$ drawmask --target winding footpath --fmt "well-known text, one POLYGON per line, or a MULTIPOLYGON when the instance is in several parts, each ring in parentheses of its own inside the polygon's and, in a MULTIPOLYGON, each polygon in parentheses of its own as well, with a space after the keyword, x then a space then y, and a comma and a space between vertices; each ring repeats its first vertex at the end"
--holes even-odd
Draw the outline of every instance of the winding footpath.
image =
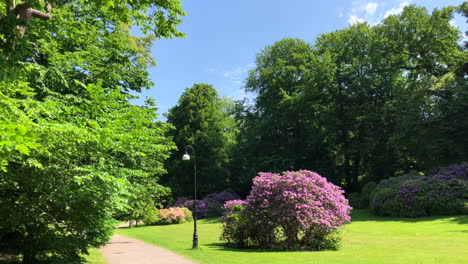
POLYGON ((194 262, 186 259, 178 255, 167 250, 141 241, 120 235, 114 235, 109 243, 99 249, 102 252, 105 259, 109 264, 197 264, 194 262))

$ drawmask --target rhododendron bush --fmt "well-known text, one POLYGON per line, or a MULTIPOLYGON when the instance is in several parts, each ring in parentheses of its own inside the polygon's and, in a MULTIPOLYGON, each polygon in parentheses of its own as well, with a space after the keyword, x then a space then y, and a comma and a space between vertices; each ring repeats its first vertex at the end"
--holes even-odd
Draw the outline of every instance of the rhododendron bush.
POLYGON ((258 246, 264 248, 281 248, 285 249, 298 248, 317 250, 326 249, 337 249, 340 239, 339 228, 350 221, 350 207, 340 188, 330 183, 323 177, 311 171, 302 170, 294 172, 285 172, 281 174, 269 173, 261 173, 254 179, 252 190, 245 201, 236 200, 228 202, 224 205, 225 212, 222 218, 223 228, 221 239, 226 240, 229 244, 242 247, 249 246, 258 246))
POLYGON ((374 191, 371 196, 371 209, 375 214, 385 216, 416 217, 434 215, 445 215, 468 214, 468 163, 463 164, 433 169, 424 175, 418 174, 406 174, 402 176, 387 179, 380 182, 374 191))
POLYGON ((225 202, 232 200, 240 198, 235 193, 224 191, 216 193, 211 193, 207 195, 201 200, 197 200, 197 208, 195 211, 195 205, 194 200, 190 200, 190 199, 186 197, 182 197, 178 198, 176 202, 173 205, 173 207, 185 207, 191 210, 198 219, 204 218, 205 217, 209 217, 220 216, 223 212, 222 208, 225 202))

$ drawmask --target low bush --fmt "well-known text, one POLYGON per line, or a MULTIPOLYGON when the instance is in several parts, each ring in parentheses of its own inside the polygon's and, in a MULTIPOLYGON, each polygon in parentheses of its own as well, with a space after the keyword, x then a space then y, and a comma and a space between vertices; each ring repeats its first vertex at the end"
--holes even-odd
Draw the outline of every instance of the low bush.
POLYGON ((319 250, 326 249, 338 249, 341 238, 339 228, 350 221, 349 213, 351 209, 340 188, 328 182, 318 174, 310 171, 303 170, 294 172, 284 172, 283 174, 261 173, 254 179, 252 189, 246 201, 231 201, 226 203, 224 207, 226 211, 222 218, 223 228, 221 239, 227 241, 230 245, 243 247, 250 246, 257 246, 262 248, 303 249, 319 250))
POLYGON ((376 187, 378 185, 374 182, 372 181, 365 184, 360 193, 356 192, 351 193, 348 195, 348 199, 351 206, 356 209, 365 209, 369 207, 370 196, 373 191, 376 187))
POLYGON ((183 207, 187 208, 194 213, 192 215, 198 219, 204 218, 208 215, 208 211, 206 203, 202 200, 197 200, 197 207, 195 211, 195 204, 194 200, 190 200, 189 198, 185 197, 181 197, 174 203, 173 207, 183 207))
POLYGON ((349 201, 350 206, 355 209, 362 209, 364 206, 365 208, 365 201, 363 198, 362 194, 358 192, 352 192, 354 193, 350 193, 347 198, 349 201))
POLYGON ((221 235, 221 240, 224 240, 228 242, 228 244, 233 245, 237 247, 245 247, 248 245, 249 237, 249 223, 246 217, 243 217, 243 212, 248 202, 241 200, 232 200, 226 202, 223 207, 224 213, 221 219, 223 223, 223 227, 221 235))
POLYGON ((161 219, 161 213, 160 215, 159 210, 156 210, 151 213, 146 215, 145 216, 143 219, 143 223, 146 225, 155 225, 159 223, 161 219))
POLYGON ((222 208, 225 202, 232 200, 238 199, 239 198, 235 193, 223 191, 224 192, 212 193, 207 195, 201 200, 197 200, 197 208, 195 211, 195 205, 194 200, 190 200, 189 198, 185 197, 181 197, 174 203, 173 207, 185 207, 190 209, 198 219, 206 217, 210 217, 221 216, 223 212, 222 208))
POLYGON ((455 165, 447 167, 432 169, 426 175, 413 173, 381 181, 371 196, 371 209, 374 214, 385 216, 416 217, 434 215, 447 215, 468 214, 468 163, 459 165, 455 165))
POLYGON ((230 192, 225 191, 217 193, 213 193, 206 195, 203 199, 207 207, 207 216, 210 217, 214 217, 221 216, 223 213, 223 205, 228 201, 239 199, 238 195, 237 194, 230 192))
POLYGON ((161 209, 155 212, 152 216, 149 216, 143 220, 146 225, 158 225, 177 224, 193 220, 192 212, 188 208, 182 207, 172 207, 167 209, 161 209))

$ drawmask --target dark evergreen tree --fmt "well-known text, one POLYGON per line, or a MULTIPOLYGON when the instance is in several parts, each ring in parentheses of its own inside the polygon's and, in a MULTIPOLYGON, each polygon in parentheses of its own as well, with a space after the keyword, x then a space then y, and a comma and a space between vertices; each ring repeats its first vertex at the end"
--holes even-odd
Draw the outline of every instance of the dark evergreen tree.
MULTIPOLYGON (((170 109, 166 121, 175 127, 169 134, 173 139, 176 144, 179 151, 173 153, 167 163, 168 174, 163 178, 163 182, 172 187, 174 194, 179 195, 192 196, 194 188, 193 159, 189 162, 180 160, 183 154, 187 145, 191 145, 196 151, 197 173, 197 179, 198 191, 200 195, 221 190, 229 185, 229 176, 226 166, 228 159, 229 147, 233 145, 233 134, 235 130, 229 108, 229 101, 221 99, 214 88, 210 85, 206 84, 196 84, 192 87, 187 89, 181 97, 177 105, 170 109)), ((193 156, 190 149, 189 154, 193 156)))

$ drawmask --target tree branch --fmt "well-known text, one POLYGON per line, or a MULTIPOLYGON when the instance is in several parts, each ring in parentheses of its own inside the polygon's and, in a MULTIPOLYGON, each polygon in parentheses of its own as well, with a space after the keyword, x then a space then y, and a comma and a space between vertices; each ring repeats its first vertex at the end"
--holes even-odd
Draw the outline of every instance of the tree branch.
MULTIPOLYGON (((52 7, 50 3, 47 1, 45 1, 45 6, 46 12, 42 12, 34 9, 30 6, 32 5, 27 2, 21 3, 22 4, 15 5, 15 1, 13 0, 13 2, 9 2, 14 5, 10 12, 18 19, 24 20, 27 24, 29 22, 34 18, 38 18, 42 20, 49 20, 51 17, 51 11, 52 7)), ((18 27, 22 37, 25 33, 27 29, 27 25, 23 25, 18 27)))
POLYGON ((42 20, 49 20, 51 17, 51 4, 46 1, 46 5, 45 7, 46 11, 45 13, 34 9, 32 11, 32 17, 38 18, 42 20))

